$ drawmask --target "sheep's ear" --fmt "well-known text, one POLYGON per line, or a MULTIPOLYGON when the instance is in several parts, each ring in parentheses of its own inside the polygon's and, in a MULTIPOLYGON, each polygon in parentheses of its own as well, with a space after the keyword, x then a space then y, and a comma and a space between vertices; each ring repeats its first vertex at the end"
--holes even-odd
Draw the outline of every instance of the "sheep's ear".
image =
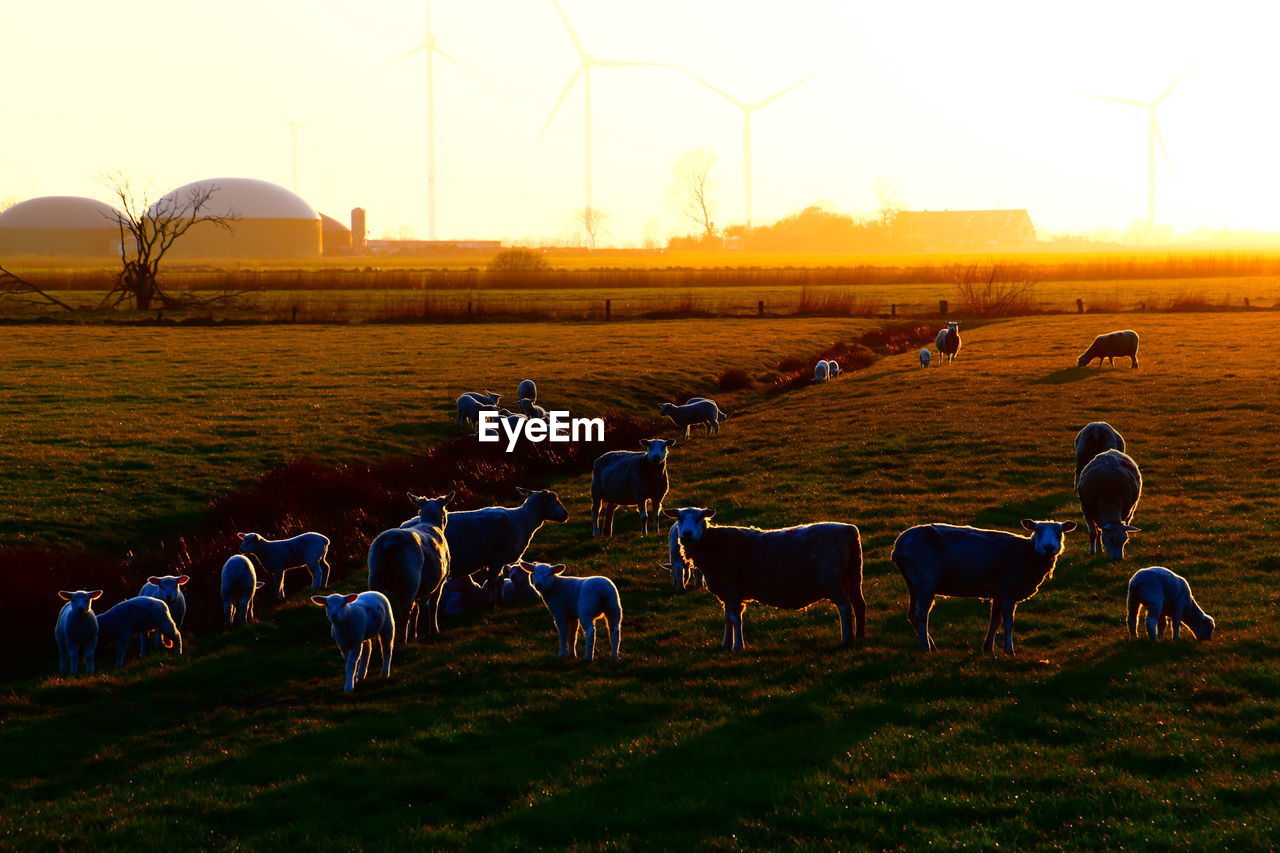
POLYGON ((419 499, 414 493, 410 491, 406 491, 406 496, 412 503, 417 504, 419 499))
POLYGON ((245 539, 247 535, 248 534, 241 533, 237 533, 236 536, 241 540, 245 539))
POLYGON ((714 518, 716 514, 716 510, 712 508, 713 509, 704 509, 701 514, 704 519, 709 519, 714 518))
POLYGON ((522 487, 516 487, 516 491, 522 496, 527 497, 533 494, 532 490, 522 487))
POLYGON ((102 590, 94 590, 90 592, 90 600, 96 600, 102 596, 104 591, 102 590))
POLYGON ((190 576, 186 575, 181 575, 178 579, 178 585, 181 586, 187 584, 190 580, 190 576))
POLYGON ((639 446, 647 449, 650 445, 650 440, 639 440, 639 446))
POLYGON ((666 443, 666 447, 669 449, 675 447, 679 442, 676 440, 668 440, 666 443))
POLYGON ((1125 530, 1131 532, 1140 532, 1140 528, 1139 528, 1125 524, 1124 527, 1125 530))
POLYGON ((532 574, 533 565, 525 561, 521 561, 514 565, 521 570, 528 574, 532 574))
MULTIPOLYGON (((1068 533, 1074 531, 1077 527, 1077 523, 1073 521, 1063 522, 1062 529, 1062 533, 1068 533)), ((1135 528, 1129 528, 1132 529, 1137 529, 1135 528)))
POLYGON ((70 600, 73 592, 65 591, 60 591, 56 594, 63 600, 70 600))
MULTIPOLYGON (((311 596, 311 601, 318 606, 326 606, 326 601, 325 597, 317 595, 311 596)), ((259 586, 263 585, 261 581, 257 584, 259 586)))
POLYGON ((564 564, 556 564, 551 567, 554 574, 561 575, 568 567, 564 564))
POLYGON ((159 586, 161 581, 160 577, 152 576, 147 578, 147 583, 151 585, 159 586))
POLYGON ((257 581, 255 584, 255 589, 265 586, 265 582, 261 581, 257 581))
POLYGON ((456 489, 455 491, 451 491, 442 497, 441 500, 443 505, 447 505, 453 501, 456 496, 456 489))
POLYGON ((659 563, 659 567, 667 571, 673 570, 673 567, 671 563, 659 563))
POLYGON ((678 511, 674 511, 667 509, 663 509, 661 514, 665 517, 672 519, 678 519, 679 515, 678 511))
POLYGON ((344 601, 346 604, 350 604, 356 601, 359 595, 355 593, 350 593, 344 597, 344 601))
POLYGON ((1022 519, 1020 523, 1021 527, 1027 530, 1034 530, 1035 526, 1035 521, 1031 519, 1022 519))

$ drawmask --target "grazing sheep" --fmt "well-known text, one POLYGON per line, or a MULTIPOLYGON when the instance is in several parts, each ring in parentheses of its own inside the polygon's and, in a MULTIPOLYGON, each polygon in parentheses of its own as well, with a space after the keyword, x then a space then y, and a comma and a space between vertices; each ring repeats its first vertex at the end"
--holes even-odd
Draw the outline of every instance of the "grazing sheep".
POLYGON ((327 596, 312 596, 312 602, 326 609, 326 614, 331 624, 331 634, 346 662, 345 671, 344 692, 353 692, 356 682, 366 678, 376 640, 381 657, 383 678, 389 678, 395 640, 395 626, 390 604, 385 595, 376 591, 368 591, 358 594, 334 594, 327 596))
POLYGON ((645 451, 614 451, 603 454, 594 462, 591 487, 593 536, 612 536, 614 511, 619 507, 635 506, 640 514, 641 535, 646 535, 651 524, 656 532, 663 500, 669 487, 667 468, 668 451, 678 443, 674 440, 650 439, 639 442, 645 451), (601 517, 602 508, 604 513, 603 524, 601 517))
POLYGON ((618 590, 610 579, 600 576, 580 578, 563 576, 566 566, 520 562, 521 570, 531 575, 531 584, 544 601, 554 620, 558 634, 558 657, 575 657, 579 626, 585 635, 585 661, 590 662, 594 659, 596 637, 595 621, 603 617, 606 621, 611 641, 611 658, 616 660, 620 654, 622 610, 618 590))
POLYGON ((1137 356, 1139 344, 1139 335, 1133 330, 1124 330, 1097 336, 1087 350, 1077 358, 1077 366, 1083 368, 1090 364, 1095 358, 1099 360, 1100 369, 1104 358, 1114 367, 1114 357, 1130 357, 1132 369, 1138 369, 1139 365, 1137 356))
POLYGON ((285 574, 288 570, 305 567, 312 573, 312 590, 318 590, 327 587, 331 567, 326 559, 330 541, 320 533, 308 532, 284 540, 270 540, 256 533, 237 533, 241 541, 240 553, 256 555, 276 587, 277 598, 281 600, 285 598, 284 584, 285 574))
POLYGON ((536 402, 537 398, 537 390, 535 382, 531 379, 525 379, 520 382, 517 389, 517 399, 527 399, 532 403, 536 402))
POLYGON ((189 582, 190 578, 188 575, 177 576, 149 577, 147 583, 142 586, 139 595, 152 597, 164 601, 169 607, 170 613, 179 629, 183 627, 187 607, 184 593, 181 587, 189 582))
POLYGON ((92 608, 92 602, 103 595, 103 590, 59 591, 58 596, 66 602, 59 612, 55 628, 55 639, 58 649, 60 675, 77 674, 82 660, 88 673, 95 673, 95 660, 99 631, 97 617, 92 608))
POLYGON ((939 354, 940 363, 953 363, 961 348, 962 344, 958 329, 959 323, 955 321, 949 321, 946 329, 940 331, 936 339, 936 344, 939 354))
POLYGON ((921 367, 927 368, 930 366, 932 355, 930 350, 926 347, 920 350, 919 355, 919 362, 921 367))
POLYGON ((446 580, 441 589, 438 611, 444 618, 455 618, 484 609, 486 596, 483 588, 469 577, 453 577, 446 580))
POLYGON ((1084 466, 1077 479, 1076 489, 1090 533, 1090 555, 1105 551, 1111 559, 1123 559, 1129 533, 1140 530, 1131 525, 1142 491, 1142 477, 1137 463, 1127 454, 1113 449, 1098 454, 1084 466))
POLYGON ((539 595, 532 585, 531 576, 520 568, 519 564, 515 564, 506 568, 506 575, 501 582, 500 601, 503 606, 511 606, 539 599, 539 595))
POLYGON ((829 370, 828 371, 829 378, 835 378, 842 374, 842 369, 836 360, 828 360, 827 362, 829 370))
POLYGON ((457 424, 460 431, 465 432, 471 432, 478 427, 480 411, 497 411, 501 395, 491 395, 486 399, 472 393, 467 393, 457 398, 457 424))
POLYGON ((266 584, 262 581, 258 581, 253 563, 248 557, 237 554, 229 558, 224 564, 221 574, 221 595, 224 613, 224 628, 255 621, 254 612, 254 597, 257 590, 266 584))
POLYGON ((920 649, 933 652, 937 647, 929 631, 929 616, 936 596, 990 599, 990 621, 982 650, 992 652, 997 627, 1003 618, 1004 650, 1014 655, 1013 623, 1016 605, 1032 597, 1047 578, 1051 577, 1057 559, 1064 549, 1064 535, 1077 528, 1074 522, 1022 520, 1021 526, 1032 533, 1026 536, 1000 531, 945 524, 929 524, 912 527, 897 536, 890 556, 907 584, 909 594, 908 621, 917 632, 920 649))
MULTIPOLYGON (((521 506, 514 508, 492 506, 481 509, 449 513, 445 534, 450 554, 449 577, 464 577, 483 572, 483 580, 492 603, 496 602, 501 574, 504 567, 520 560, 536 532, 547 521, 563 523, 568 521, 569 515, 556 492, 548 490, 535 491, 518 487, 524 501, 521 506)), ((402 526, 411 527, 423 520, 419 516, 402 526)))
POLYGON ((820 360, 815 364, 813 382, 816 384, 826 383, 829 379, 830 367, 827 361, 820 360))
POLYGON ((399 527, 384 531, 375 538, 368 551, 369 588, 387 595, 396 623, 400 628, 400 641, 406 644, 418 639, 419 598, 426 601, 427 637, 439 634, 438 609, 441 588, 449 572, 450 555, 445 533, 448 521, 447 504, 453 500, 455 491, 436 498, 429 498, 408 493, 408 497, 420 507, 417 523, 407 528, 399 527))
POLYGON ((148 596, 139 596, 119 603, 98 616, 98 649, 114 644, 116 648, 116 668, 123 666, 129 644, 135 634, 139 636, 139 655, 147 654, 147 637, 154 631, 159 632, 161 644, 167 648, 176 647, 178 654, 182 654, 182 638, 165 602, 148 596))
POLYGON ((528 398, 520 398, 518 402, 525 416, 534 419, 546 420, 549 415, 547 410, 535 404, 533 400, 528 398))
POLYGON ((1203 611, 1195 600, 1186 579, 1164 567, 1150 567, 1137 571, 1129 581, 1127 601, 1128 615, 1127 622, 1131 638, 1137 638, 1137 625, 1140 607, 1146 610, 1145 625, 1149 639, 1163 638, 1167 626, 1172 624, 1172 636, 1174 640, 1180 639, 1180 628, 1184 624, 1191 628, 1196 638, 1203 641, 1211 639, 1215 626, 1215 620, 1203 611))
POLYGON ((865 599, 862 592, 863 558, 859 531, 855 525, 830 522, 767 530, 750 527, 718 526, 707 523, 716 513, 711 509, 688 507, 664 514, 676 520, 681 555, 703 573, 708 590, 724 605, 725 629, 722 644, 725 649, 742 650, 745 644, 742 620, 746 604, 751 601, 792 610, 802 610, 822 601, 830 601, 839 613, 841 642, 848 645, 855 636, 860 640, 865 637, 865 599))
POLYGON ((704 579, 701 571, 687 562, 681 552, 679 542, 679 522, 672 524, 669 534, 669 562, 659 564, 661 568, 671 572, 673 586, 676 592, 683 592, 688 587, 702 588, 704 584, 704 579))
POLYGON ((1075 479, 1077 483, 1082 470, 1095 456, 1107 450, 1125 451, 1125 439, 1107 422, 1093 422, 1081 429, 1075 440, 1075 479))
POLYGON ((502 395, 487 390, 483 393, 479 392, 465 392, 463 396, 471 397, 483 404, 496 406, 501 399, 502 395))
POLYGON ((673 421, 676 426, 683 429, 683 438, 687 439, 690 434, 690 427, 694 425, 704 425, 709 432, 719 433, 719 424, 728 417, 713 400, 706 398, 694 398, 682 405, 663 403, 658 407, 661 414, 673 421))

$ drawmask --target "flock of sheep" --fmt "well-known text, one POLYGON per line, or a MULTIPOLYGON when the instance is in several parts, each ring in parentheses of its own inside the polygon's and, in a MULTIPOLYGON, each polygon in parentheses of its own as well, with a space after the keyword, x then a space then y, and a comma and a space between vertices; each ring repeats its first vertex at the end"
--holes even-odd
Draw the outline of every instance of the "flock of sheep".
MULTIPOLYGON (((454 493, 433 497, 409 494, 418 514, 375 537, 368 550, 368 591, 311 596, 325 610, 332 636, 345 660, 344 690, 351 691, 366 675, 376 646, 387 677, 395 645, 439 634, 441 616, 541 599, 555 620, 560 657, 576 657, 579 628, 585 635, 585 659, 595 657, 596 622, 605 619, 613 659, 620 655, 622 610, 618 589, 608 577, 569 577, 565 565, 525 562, 524 554, 543 523, 566 523, 569 513, 554 491, 520 489, 521 505, 449 512, 454 493)), ((796 611, 824 601, 838 609, 842 644, 866 637, 866 602, 862 592, 863 554, 859 529, 852 524, 825 522, 770 530, 713 523, 714 508, 662 509, 670 487, 667 459, 677 440, 643 440, 641 450, 605 452, 594 463, 591 486, 593 536, 612 536, 615 510, 635 507, 643 534, 660 531, 659 517, 670 519, 668 563, 675 591, 705 586, 724 608, 723 648, 744 648, 743 615, 748 601, 796 611)), ((922 650, 934 650, 928 619, 937 596, 989 600, 990 620, 983 648, 992 651, 998 628, 1003 627, 1003 649, 1014 654, 1013 627, 1016 606, 1032 597, 1051 574, 1074 522, 1024 519, 1025 534, 946 524, 915 525, 897 536, 890 555, 908 587, 907 617, 922 650)), ((93 671, 97 647, 114 645, 119 667, 135 634, 141 655, 157 643, 181 650, 187 576, 150 577, 138 595, 96 615, 92 606, 102 591, 65 591, 55 630, 62 672, 93 671)), ((1117 430, 1100 421, 1081 428, 1075 442, 1076 490, 1090 535, 1090 551, 1122 560, 1142 490, 1141 472, 1117 430)), ((317 593, 329 584, 328 538, 312 532, 274 541, 256 533, 240 534, 240 552, 227 559, 220 579, 226 627, 253 621, 259 567, 269 578, 278 598, 285 598, 284 577, 290 569, 307 568, 317 593)), ((1160 566, 1134 573, 1128 589, 1128 629, 1135 638, 1141 610, 1149 637, 1163 636, 1169 625, 1176 639, 1185 623, 1199 639, 1209 639, 1215 623, 1197 604, 1185 579, 1160 566)), ((689 437, 692 425, 716 432, 727 416, 711 398, 695 398, 682 405, 664 403, 659 410, 689 437)), ((1077 363, 1126 355, 1137 368, 1137 334, 1126 331, 1099 336, 1077 363)), ((496 409, 500 396, 487 391, 458 397, 458 424, 465 429, 486 409, 496 409)), ((524 380, 516 393, 524 414, 500 410, 504 417, 544 417, 533 381, 524 380)), ((961 347, 957 322, 938 332, 939 358, 954 360, 961 347)), ((823 360, 815 368, 816 383, 840 375, 839 364, 823 360)))

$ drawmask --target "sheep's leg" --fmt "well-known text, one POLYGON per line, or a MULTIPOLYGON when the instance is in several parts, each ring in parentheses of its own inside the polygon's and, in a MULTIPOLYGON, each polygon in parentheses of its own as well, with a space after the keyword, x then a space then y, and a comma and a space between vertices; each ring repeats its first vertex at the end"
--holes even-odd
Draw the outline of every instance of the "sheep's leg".
POLYGON ((929 616, 934 600, 933 590, 919 590, 917 594, 917 620, 916 624, 918 636, 918 646, 925 651, 936 651, 936 646, 929 632, 929 616))
POLYGON ((1181 621, 1180 614, 1176 614, 1168 619, 1171 625, 1172 633, 1172 638, 1176 641, 1180 639, 1181 621))
POLYGON ((907 621, 914 631, 917 627, 918 618, 917 613, 917 595, 914 586, 908 582, 909 601, 907 609, 907 621))
POLYGON ((441 590, 439 588, 429 596, 426 602, 427 628, 427 632, 428 638, 437 637, 441 632, 439 622, 439 605, 441 590))
POLYGON ((366 679, 373 651, 373 644, 372 640, 365 640, 359 644, 359 653, 357 661, 356 681, 362 681, 366 679))
POLYGON ((616 661, 620 655, 621 633, 621 627, 622 615, 620 609, 617 612, 608 614, 606 620, 610 636, 611 650, 611 658, 616 661))
POLYGON ((1158 635, 1159 639, 1164 639, 1169 627, 1170 620, 1169 617, 1165 615, 1161 615, 1158 621, 1158 635))
POLYGON ((598 536, 602 535, 601 520, 601 506, 602 502, 599 496, 593 495, 592 502, 592 514, 593 536, 598 536))
POLYGON ((1128 594, 1127 605, 1127 626, 1131 639, 1137 639, 1137 622, 1141 603, 1137 597, 1131 589, 1128 594))
POLYGON ((743 627, 743 613, 746 605, 742 602, 736 602, 731 613, 734 637, 733 644, 733 651, 742 651, 745 646, 745 641, 743 627))
POLYGON ((383 628, 379 638, 379 646, 381 658, 382 672, 382 678, 389 678, 391 670, 391 665, 394 652, 395 639, 393 626, 388 625, 383 628))
MULTIPOLYGON (((585 638, 584 660, 589 663, 594 659, 594 655, 596 639, 596 633, 594 621, 590 619, 580 618, 579 622, 585 638)), ((576 647, 576 638, 575 640, 575 649, 576 647)))
POLYGON ((344 692, 352 692, 354 689, 358 662, 362 647, 362 645, 351 648, 345 652, 345 669, 344 692))
POLYGON ((122 633, 117 641, 117 645, 116 668, 123 668, 128 647, 132 639, 132 633, 122 633))
POLYGON ((79 648, 60 651, 61 666, 60 664, 61 674, 66 675, 69 671, 72 676, 78 674, 78 668, 79 648))
POLYGON ((152 632, 148 631, 143 631, 138 633, 139 643, 139 658, 145 657, 151 650, 152 642, 151 643, 152 632))
POLYGON ((848 645, 852 639, 852 623, 853 619, 851 602, 847 601, 836 604, 840 622, 841 645, 848 645))
POLYGON ((1131 360, 1131 369, 1138 369, 1139 365, 1137 357, 1135 352, 1135 354, 1130 356, 1131 360))
POLYGON ((1014 633, 1014 619, 1016 607, 1016 603, 1004 603, 1002 608, 1004 643, 1004 648, 1006 653, 1011 655, 1015 654, 1014 633))
POLYGON ((285 598, 285 571, 282 569, 275 573, 278 579, 277 590, 277 599, 283 601, 285 598))
POLYGON ((728 651, 731 647, 733 635, 732 622, 730 615, 729 607, 726 603, 723 608, 725 624, 724 625, 724 634, 722 642, 722 648, 728 651))
POLYGON ((662 508, 662 498, 650 500, 650 527, 655 534, 660 533, 660 527, 659 520, 661 516, 662 508))
POLYGON ((982 650, 985 652, 992 652, 994 647, 994 641, 1000 621, 1000 604, 998 599, 992 599, 990 607, 990 614, 988 630, 983 643, 982 650))
POLYGON ((68 674, 69 666, 69 653, 60 643, 58 652, 59 656, 59 673, 64 676, 68 674))
MULTIPOLYGON (((568 656, 569 627, 568 620, 563 620, 556 618, 556 626, 558 634, 558 657, 563 658, 568 656)), ((576 648, 576 627, 575 632, 574 644, 576 648)))
POLYGON ((606 503, 604 509, 604 537, 612 537, 613 529, 614 515, 616 511, 616 505, 611 503, 606 503))
POLYGON ((854 589, 851 597, 854 617, 856 621, 855 630, 855 639, 861 641, 865 639, 866 633, 866 599, 860 587, 854 589))
POLYGON ((223 603, 224 619, 224 628, 229 628, 233 623, 233 606, 232 601, 228 600, 223 603))
POLYGON ((1148 607, 1145 621, 1145 625, 1149 639, 1153 640, 1157 640, 1158 620, 1158 616, 1153 614, 1152 608, 1148 607))
POLYGON ((93 675, 96 671, 96 660, 97 642, 96 639, 87 646, 85 650, 86 656, 86 672, 93 675))

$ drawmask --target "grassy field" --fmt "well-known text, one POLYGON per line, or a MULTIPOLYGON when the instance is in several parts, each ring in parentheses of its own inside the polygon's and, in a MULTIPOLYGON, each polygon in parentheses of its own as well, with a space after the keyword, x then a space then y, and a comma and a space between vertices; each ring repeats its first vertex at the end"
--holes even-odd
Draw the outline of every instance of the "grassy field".
MULTIPOLYGON (((590 539, 586 477, 558 483, 573 519, 540 532, 529 555, 615 578, 625 602, 623 661, 559 663, 546 610, 533 606, 462 621, 437 643, 399 650, 391 682, 373 681, 349 698, 338 693, 340 666, 318 609, 295 599, 244 631, 191 638, 186 657, 153 659, 89 681, 50 677, 12 684, 0 703, 0 847, 38 848, 431 848, 992 849, 1270 849, 1280 828, 1280 662, 1274 641, 1280 561, 1273 419, 1280 401, 1270 357, 1280 343, 1274 317, 1189 315, 1026 318, 969 330, 957 365, 921 371, 908 353, 828 384, 769 398, 741 391, 719 438, 697 438, 673 451, 670 505, 713 504, 721 522, 778 525, 824 518, 858 523, 867 553, 868 641, 857 650, 838 649, 835 611, 748 610, 745 654, 719 653, 720 610, 705 593, 674 594, 658 568, 666 537, 638 538, 628 514, 609 543, 590 539), (1126 563, 1086 557, 1084 535, 1072 534, 1054 577, 1019 613, 1020 654, 1013 659, 979 653, 986 611, 974 601, 941 601, 933 619, 939 654, 918 654, 904 620, 905 590, 887 555, 894 536, 910 524, 942 520, 1010 528, 1022 517, 1080 518, 1071 489, 1071 440, 1081 425, 1101 417, 1124 433, 1147 481, 1126 563), (1123 630, 1124 584, 1134 569, 1158 563, 1186 575, 1220 632, 1211 643, 1131 643, 1123 630), (1073 359, 1095 332, 1127 326, 1143 333, 1143 370, 1076 370, 1073 359)), ((91 494, 103 519, 146 530, 149 493, 114 482, 73 494, 43 482, 128 411, 147 413, 138 462, 179 443, 145 478, 207 491, 219 467, 245 470, 301 449, 351 456, 433 439, 446 408, 440 388, 498 383, 527 372, 572 406, 640 405, 661 388, 706 383, 719 365, 756 366, 778 353, 803 353, 853 329, 832 321, 679 322, 662 337, 643 336, 658 325, 577 328, 553 353, 532 326, 456 328, 210 331, 206 344, 60 328, 55 334, 95 335, 42 376, 63 394, 43 401, 38 383, 6 395, 4 436, 75 434, 65 457, 28 438, 6 441, 5 471, 36 452, 47 475, 21 478, 4 513, 24 512, 31 529, 75 529, 91 494), (142 400, 99 398, 93 377, 112 377, 141 340, 160 353, 142 400), (235 413, 253 425, 215 452, 195 446, 235 413), (392 413, 377 421, 353 401, 372 398, 392 413), (468 359, 442 355, 463 334, 468 359), (392 424, 421 424, 409 437, 381 430, 392 424)), ((338 590, 364 587, 359 565, 340 566, 338 590)), ((36 361, 48 329, 14 348, 36 361)))

